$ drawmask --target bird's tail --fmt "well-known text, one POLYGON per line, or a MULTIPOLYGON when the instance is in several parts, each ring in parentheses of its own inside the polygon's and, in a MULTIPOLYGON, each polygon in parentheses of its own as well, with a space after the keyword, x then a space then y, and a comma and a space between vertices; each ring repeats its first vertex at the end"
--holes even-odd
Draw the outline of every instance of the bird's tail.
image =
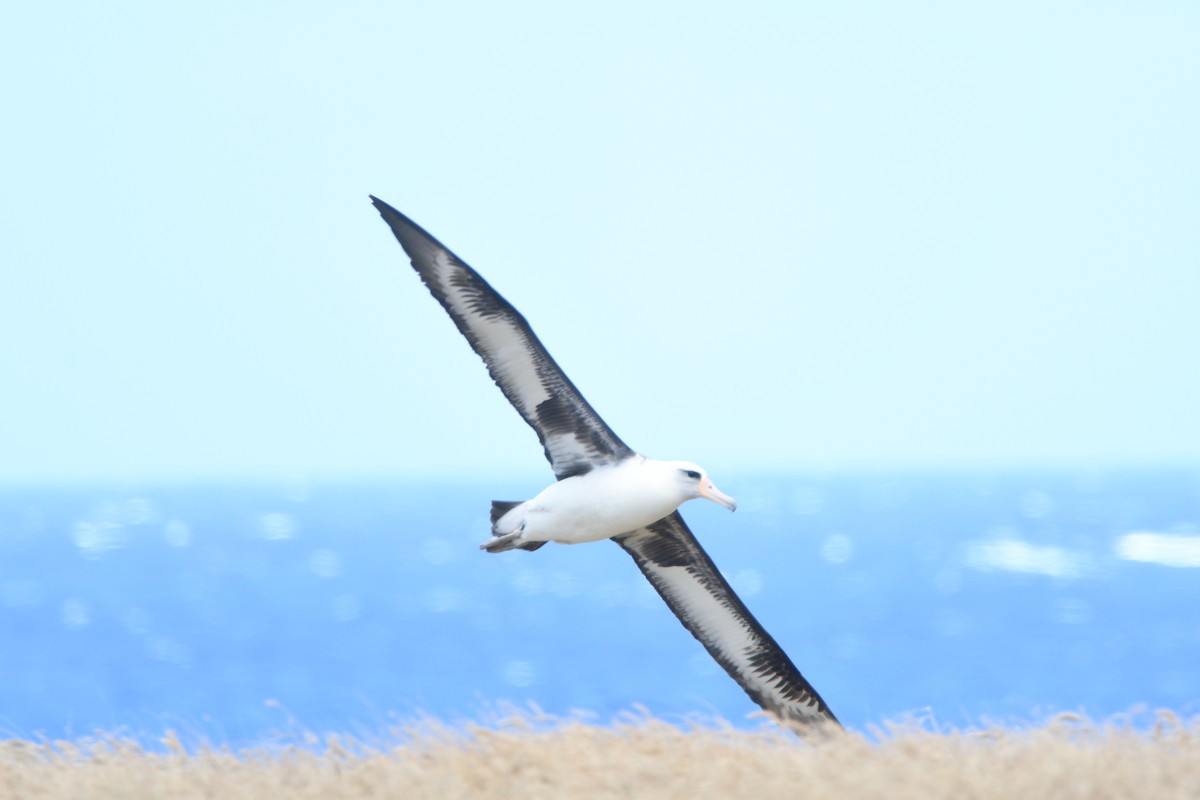
POLYGON ((497 524, 503 516, 513 509, 522 504, 523 501, 493 501, 491 506, 490 519, 494 533, 501 533, 496 529, 497 524))
POLYGON ((491 553, 503 552, 514 549, 533 551, 544 545, 545 541, 521 542, 520 537, 521 530, 513 525, 500 523, 506 514, 521 505, 525 501, 493 501, 490 516, 492 527, 493 537, 481 545, 481 549, 491 553))

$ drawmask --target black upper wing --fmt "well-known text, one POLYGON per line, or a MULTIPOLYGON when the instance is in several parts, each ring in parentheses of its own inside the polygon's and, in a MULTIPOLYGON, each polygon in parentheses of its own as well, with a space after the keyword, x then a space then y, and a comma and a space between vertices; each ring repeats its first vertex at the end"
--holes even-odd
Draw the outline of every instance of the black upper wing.
POLYGON ((594 411, 547 352, 521 314, 497 292, 480 275, 419 226, 386 203, 372 196, 372 201, 410 258, 419 276, 487 366, 490 375, 512 405, 537 433, 558 480, 585 473, 597 465, 617 462, 633 453, 594 411))
POLYGON ((837 721, 826 704, 769 634, 765 631, 723 578, 677 512, 651 525, 613 538, 633 559, 681 622, 758 705, 782 720, 805 724, 837 721))

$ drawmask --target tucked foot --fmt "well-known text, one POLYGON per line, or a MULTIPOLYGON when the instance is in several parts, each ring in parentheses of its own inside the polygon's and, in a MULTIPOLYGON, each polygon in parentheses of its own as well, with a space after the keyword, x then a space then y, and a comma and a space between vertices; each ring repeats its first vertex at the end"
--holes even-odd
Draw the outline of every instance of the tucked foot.
POLYGON ((489 539, 480 545, 480 549, 493 553, 507 551, 519 547, 520 543, 521 529, 513 532, 499 536, 494 536, 489 539))

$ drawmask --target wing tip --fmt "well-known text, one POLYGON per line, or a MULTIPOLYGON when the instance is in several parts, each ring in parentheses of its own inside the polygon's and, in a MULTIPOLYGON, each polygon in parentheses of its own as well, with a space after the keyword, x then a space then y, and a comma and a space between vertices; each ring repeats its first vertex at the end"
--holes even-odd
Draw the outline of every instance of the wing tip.
POLYGON ((369 194, 368 197, 375 208, 387 219, 390 215, 403 216, 393 207, 373 194, 369 194))
POLYGON ((444 246, 411 219, 386 202, 373 195, 368 195, 373 205, 410 257, 417 258, 413 248, 421 247, 424 239, 424 244, 445 250, 444 246))

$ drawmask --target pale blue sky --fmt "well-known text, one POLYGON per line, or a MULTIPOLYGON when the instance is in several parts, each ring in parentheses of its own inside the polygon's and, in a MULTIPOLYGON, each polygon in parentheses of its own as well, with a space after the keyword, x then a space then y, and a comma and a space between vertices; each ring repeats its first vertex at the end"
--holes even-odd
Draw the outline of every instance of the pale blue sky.
POLYGON ((416 277, 365 196, 373 192, 407 213, 462 255, 520 309, 576 384, 627 443, 652 456, 696 459, 716 475, 755 468, 1200 463, 1200 46, 1200 6, 1189 2, 1091 3, 351 3, 118 2, 10 7, 0 22, 4 123, 0 130, 0 480, 470 473, 548 474, 538 445, 416 277))

